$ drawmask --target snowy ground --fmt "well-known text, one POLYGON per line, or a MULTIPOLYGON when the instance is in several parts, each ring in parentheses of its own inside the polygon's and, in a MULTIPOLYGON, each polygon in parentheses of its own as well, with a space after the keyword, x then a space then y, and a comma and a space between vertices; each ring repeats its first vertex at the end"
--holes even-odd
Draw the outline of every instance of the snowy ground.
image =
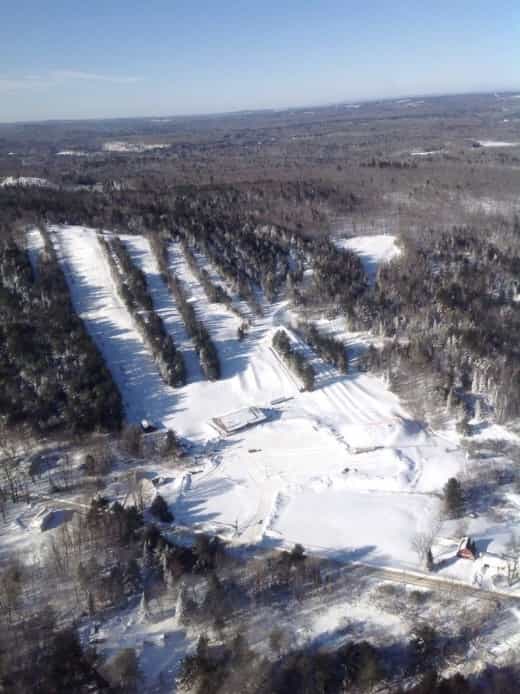
POLYGON ((50 182, 45 179, 41 178, 31 177, 16 177, 10 176, 5 178, 0 181, 0 187, 17 186, 28 187, 30 186, 55 188, 56 186, 50 182))
POLYGON ((44 243, 43 238, 38 229, 34 228, 28 231, 26 238, 26 247, 33 272, 36 272, 38 263, 39 256, 44 247, 44 243))
POLYGON ((519 142, 502 141, 488 140, 478 141, 478 144, 483 147, 488 148, 515 147, 519 145, 519 142))
POLYGON ((364 268, 371 282, 375 281, 377 270, 380 264, 388 262, 398 255, 400 251, 396 243, 396 239, 394 236, 385 234, 377 234, 369 236, 361 236, 344 239, 335 239, 336 245, 340 248, 351 250, 359 255, 363 263, 364 268))
MULTIPOLYGON (((265 307, 265 317, 255 320, 247 338, 240 343, 235 335, 241 320, 224 306, 210 303, 186 262, 180 246, 172 243, 169 261, 215 341, 222 363, 223 379, 213 383, 204 380, 196 354, 177 309, 159 273, 147 239, 140 236, 121 236, 133 259, 146 275, 155 307, 183 353, 188 367, 188 384, 176 390, 165 386, 114 286, 95 229, 62 226, 50 228, 69 286, 74 305, 101 351, 123 395, 127 418, 133 422, 145 417, 192 440, 192 460, 177 468, 153 460, 139 464, 148 482, 155 475, 163 477, 159 492, 169 503, 181 532, 183 526, 217 532, 238 546, 251 545, 267 549, 302 543, 309 552, 342 560, 413 572, 422 569, 410 542, 417 532, 427 531, 438 522, 440 491, 448 477, 464 473, 470 464, 453 432, 436 433, 412 417, 379 378, 353 370, 345 377, 316 357, 292 329, 296 317, 284 302, 265 307), (272 334, 283 326, 311 360, 317 374, 315 391, 300 392, 298 383, 271 348, 272 334), (219 437, 209 420, 246 407, 260 407, 267 420, 225 437, 219 437)), ((520 534, 520 495, 513 490, 507 495, 502 518, 484 515, 466 519, 464 530, 456 520, 442 523, 433 549, 436 567, 431 579, 455 579, 479 589, 509 591, 499 557, 506 549, 512 530, 520 534), (475 562, 456 558, 457 541, 462 532, 472 535, 482 556, 475 562)), ((355 598, 334 594, 325 606, 322 597, 282 616, 257 613, 265 623, 262 638, 266 641, 273 622, 289 629, 294 644, 334 643, 348 634, 395 640, 410 632, 409 615, 380 609, 372 594, 355 598)), ((108 658, 124 647, 136 647, 149 686, 162 676, 171 681, 185 652, 194 646, 193 637, 178 625, 173 611, 145 620, 139 605, 110 617, 93 637, 100 640, 97 648, 108 658)), ((60 513, 74 504, 42 495, 31 505, 18 505, 0 526, 0 557, 15 553, 36 559, 59 529, 41 530, 41 520, 51 509, 60 513)), ((380 235, 335 241, 359 253, 373 281, 379 264, 399 253, 392 236, 380 235)), ((494 629, 484 635, 487 661, 498 662, 517 647, 518 611, 508 607, 494 629)), ((357 353, 366 337, 345 333, 343 318, 319 322, 321 328, 342 337, 349 346, 349 354, 357 353)), ((515 438, 500 427, 481 424, 474 440, 515 438)), ((42 236, 34 229, 28 233, 27 245, 33 267, 42 248, 42 236)), ((114 476, 105 490, 109 497, 125 500, 125 476, 114 476)), ((200 253, 198 261, 210 271, 214 282, 221 278, 200 253)), ((375 587, 385 580, 379 571, 373 577, 375 587)))
POLYGON ((411 157, 412 156, 418 156, 423 157, 430 156, 442 153, 442 150, 431 150, 429 151, 414 151, 410 152, 411 157))
POLYGON ((91 156, 91 153, 85 151, 79 150, 63 150, 56 153, 56 156, 69 156, 86 157, 91 156))
POLYGON ((103 143, 103 150, 108 152, 129 153, 140 153, 169 147, 169 144, 157 144, 137 143, 133 143, 121 141, 112 141, 103 143))
MULTIPOLYGON (((58 227, 53 232, 71 290, 73 302, 99 346, 123 394, 127 417, 134 422, 144 417, 171 428, 194 441, 196 455, 207 461, 202 474, 186 474, 161 488, 179 522, 225 532, 236 541, 274 546, 298 542, 327 554, 356 558, 387 565, 414 567, 419 562, 410 547, 411 537, 435 516, 439 502, 437 494, 448 477, 455 475, 464 464, 464 456, 449 442, 428 431, 421 423, 413 420, 378 378, 358 373, 343 376, 317 358, 302 344, 317 372, 317 388, 312 392, 300 392, 296 380, 270 347, 273 330, 289 321, 284 304, 266 307, 265 317, 256 321, 246 339, 240 343, 235 335, 240 319, 221 304, 211 304, 187 264, 179 245, 172 245, 171 266, 181 279, 214 340, 222 361, 223 379, 213 383, 203 380, 175 304, 160 277, 146 238, 124 235, 123 240, 148 278, 155 306, 186 358, 190 377, 187 386, 174 390, 164 385, 114 287, 94 230, 74 227, 58 227), (249 406, 263 407, 268 421, 220 440, 209 423, 212 418, 249 406)), ((398 253, 392 236, 347 239, 344 245, 360 253, 369 272, 375 273, 377 265, 398 253)))

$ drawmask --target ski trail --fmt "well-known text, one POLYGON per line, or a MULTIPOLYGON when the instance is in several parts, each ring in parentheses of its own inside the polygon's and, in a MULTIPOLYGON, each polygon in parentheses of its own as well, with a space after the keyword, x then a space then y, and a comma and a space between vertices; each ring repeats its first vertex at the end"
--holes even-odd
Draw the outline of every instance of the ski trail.
POLYGON ((164 384, 152 358, 135 327, 131 316, 119 296, 113 282, 107 260, 99 243, 96 230, 80 227, 50 227, 52 236, 69 288, 72 302, 77 313, 83 320, 88 331, 102 354, 122 396, 127 421, 138 422, 145 417, 159 423, 173 416, 178 400, 172 389, 164 384))
POLYGON ((150 247, 149 240, 141 236, 121 235, 120 237, 129 251, 132 259, 145 274, 155 310, 162 319, 166 329, 173 339, 176 346, 181 352, 185 363, 188 383, 204 379, 198 357, 193 343, 187 334, 182 318, 170 293, 160 274, 155 257, 150 247))

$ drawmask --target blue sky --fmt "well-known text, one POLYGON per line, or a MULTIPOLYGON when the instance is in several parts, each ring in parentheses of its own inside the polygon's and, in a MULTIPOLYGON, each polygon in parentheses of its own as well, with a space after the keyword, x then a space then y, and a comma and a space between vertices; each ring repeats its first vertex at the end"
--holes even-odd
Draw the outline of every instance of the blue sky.
POLYGON ((65 118, 187 114, 316 104, 419 94, 520 89, 520 1, 444 0, 367 0, 360 2, 333 0, 265 0, 262 4, 246 0, 185 1, 55 0, 0 0, 0 121, 65 118))

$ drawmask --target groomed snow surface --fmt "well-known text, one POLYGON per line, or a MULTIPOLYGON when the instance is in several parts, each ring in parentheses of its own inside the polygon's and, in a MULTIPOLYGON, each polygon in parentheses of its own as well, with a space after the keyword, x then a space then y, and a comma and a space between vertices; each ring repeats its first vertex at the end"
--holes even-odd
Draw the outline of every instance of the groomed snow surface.
MULTIPOLYGON (((411 548, 411 537, 429 526, 439 509, 438 492, 449 477, 458 473, 465 462, 462 453, 450 442, 440 438, 410 416, 379 378, 355 372, 345 377, 321 361, 304 346, 318 375, 314 392, 300 392, 295 379, 271 348, 272 333, 280 326, 290 324, 286 305, 266 306, 265 317, 256 321, 244 341, 237 340, 238 317, 221 305, 210 303, 186 263, 180 247, 172 244, 170 260, 216 344, 222 363, 222 379, 214 383, 203 380, 194 350, 184 330, 177 308, 162 280, 147 240, 139 236, 123 236, 123 241, 148 278, 154 304, 187 360, 189 384, 176 390, 165 386, 112 282, 95 230, 60 226, 51 229, 71 291, 73 303, 102 352, 122 392, 128 420, 136 422, 146 418, 191 439, 194 456, 202 465, 196 473, 168 471, 173 480, 160 487, 179 523, 221 532, 237 543, 258 543, 268 547, 298 543, 323 554, 400 567, 418 567, 418 559, 411 548), (220 438, 211 424, 211 419, 250 407, 260 408, 267 418, 253 426, 220 438)), ((359 252, 370 271, 397 253, 393 237, 380 236, 345 240, 344 245, 359 252)))

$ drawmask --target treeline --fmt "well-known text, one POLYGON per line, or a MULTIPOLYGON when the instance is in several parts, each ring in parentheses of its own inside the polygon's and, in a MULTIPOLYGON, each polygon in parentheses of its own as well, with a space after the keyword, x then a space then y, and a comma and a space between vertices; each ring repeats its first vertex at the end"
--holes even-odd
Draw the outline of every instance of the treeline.
POLYGON ((238 311, 233 305, 232 298, 222 286, 213 283, 207 270, 200 267, 194 254, 187 241, 182 238, 181 243, 184 255, 191 270, 200 283, 209 301, 213 303, 221 303, 234 312, 238 311))
POLYGON ((229 192, 221 189, 201 196, 184 195, 177 198, 175 206, 175 218, 178 225, 197 243, 216 266, 221 274, 235 286, 240 296, 249 303, 253 311, 257 313, 261 310, 256 297, 255 286, 262 289, 268 302, 274 300, 279 290, 284 287, 288 275, 295 266, 304 261, 298 245, 290 243, 296 235, 282 227, 246 219, 234 206, 224 205, 223 201, 229 197, 229 192))
POLYGON ((220 273, 231 285, 239 296, 249 307, 254 315, 261 316, 263 312, 260 304, 255 293, 253 282, 245 269, 233 266, 233 261, 228 258, 228 254, 225 250, 225 246, 219 242, 216 236, 212 238, 211 243, 202 235, 201 237, 197 236, 192 237, 199 243, 203 251, 220 273))
POLYGON ((349 313, 354 306, 367 290, 367 277, 358 255, 348 250, 340 250, 329 240, 323 240, 311 244, 308 250, 311 259, 313 270, 311 295, 313 302, 321 302, 338 306, 342 311, 349 313))
MULTIPOLYGON (((63 191, 63 195, 53 190, 16 187, 0 191, 0 197, 6 213, 16 219, 23 215, 30 216, 44 209, 47 218, 56 223, 80 224, 119 231, 127 230, 138 233, 161 233, 165 228, 173 230, 198 245, 242 299, 248 303, 255 314, 260 315, 262 311, 258 296, 258 288, 262 289, 268 301, 272 301, 280 290, 284 289, 288 277, 293 271, 300 272, 304 261, 303 242, 295 231, 270 220, 269 196, 262 199, 263 191, 254 196, 264 209, 265 215, 248 214, 245 210, 252 200, 250 192, 232 187, 215 186, 207 188, 180 187, 172 190, 160 176, 153 190, 146 182, 131 181, 135 189, 114 190, 103 193, 63 191)), ((316 187, 299 183, 293 191, 293 184, 287 184, 291 194, 301 195, 303 189, 307 189, 305 195, 317 195, 316 187)))
POLYGON ((43 609, 24 625, 24 630, 13 629, 10 640, 5 639, 0 667, 0 689, 7 694, 26 694, 58 692, 92 692, 109 690, 109 683, 99 672, 95 649, 83 647, 77 633, 71 628, 60 629, 55 615, 51 609, 43 609), (12 648, 15 641, 17 648, 12 648))
POLYGON ((167 285, 175 300, 178 309, 182 317, 187 333, 193 341, 203 371, 206 377, 211 380, 218 380, 221 375, 220 361, 217 349, 205 325, 198 319, 193 305, 189 300, 181 281, 172 271, 169 267, 168 256, 168 242, 163 238, 157 235, 150 235, 150 244, 157 260, 162 279, 167 285))
POLYGON ((293 347, 287 333, 283 330, 279 330, 273 335, 272 344, 274 348, 280 355, 290 368, 295 372, 302 382, 305 390, 314 390, 315 374, 312 365, 307 362, 303 354, 298 350, 293 347))
POLYGON ((348 321, 352 330, 370 328, 380 335, 393 338, 382 351, 371 350, 369 363, 386 371, 390 379, 397 382, 420 372, 423 378, 429 379, 439 398, 446 404, 452 391, 485 393, 494 408, 498 421, 504 422, 520 415, 520 305, 518 301, 520 258, 519 240, 513 229, 504 228, 499 236, 477 228, 455 228, 445 232, 419 234, 403 239, 404 251, 396 260, 380 269, 375 287, 364 295, 348 313, 348 321))
POLYGON ((273 662, 259 656, 250 646, 244 634, 238 633, 233 639, 222 645, 211 645, 205 636, 200 637, 195 652, 184 659, 179 680, 182 687, 199 694, 216 694, 222 692, 248 691, 254 694, 292 694, 299 691, 313 694, 368 691, 384 679, 386 674, 381 653, 369 643, 350 641, 336 650, 320 650, 315 652, 310 649, 292 649, 288 654, 280 655, 273 662))
POLYGON ((141 336, 147 346, 150 350, 162 378, 168 385, 177 387, 185 384, 186 380, 185 364, 181 352, 177 349, 171 336, 166 330, 163 320, 154 310, 145 275, 133 262, 123 242, 117 237, 108 239, 100 236, 99 241, 109 262, 112 276, 121 297, 130 313, 141 336))
POLYGON ((123 416, 121 397, 100 353, 73 308, 67 284, 48 233, 43 225, 40 229, 44 242, 44 247, 37 257, 37 271, 33 271, 27 252, 14 239, 13 231, 4 227, 0 244, 0 416, 8 427, 26 425, 35 432, 48 433, 55 431, 87 432, 99 429, 108 431, 120 428, 123 416))
POLYGON ((344 343, 333 336, 320 333, 315 323, 301 322, 298 325, 298 330, 306 341, 323 360, 332 364, 343 374, 348 373, 348 361, 344 343))
POLYGON ((98 655, 93 645, 82 646, 74 627, 81 621, 100 619, 110 610, 123 609, 142 592, 144 571, 142 563, 144 529, 141 511, 134 506, 123 506, 118 503, 109 504, 107 498, 95 497, 85 515, 76 514, 72 520, 59 527, 45 546, 37 566, 14 559, 6 560, 0 572, 0 603, 3 609, 0 624, 0 691, 12 693, 46 692, 133 691, 138 679, 137 661, 134 657, 134 673, 136 681, 120 681, 119 659, 107 661, 98 655), (39 600, 33 599, 37 589, 39 600))

